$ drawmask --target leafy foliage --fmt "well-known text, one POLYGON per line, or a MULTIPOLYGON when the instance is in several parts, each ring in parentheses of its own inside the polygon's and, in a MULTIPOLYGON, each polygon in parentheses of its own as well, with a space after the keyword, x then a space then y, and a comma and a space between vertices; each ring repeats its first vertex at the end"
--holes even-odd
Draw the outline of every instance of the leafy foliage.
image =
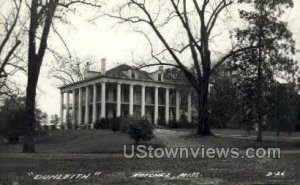
POLYGON ((147 119, 143 118, 132 118, 131 121, 132 121, 129 126, 129 130, 128 133, 131 138, 134 139, 135 143, 138 144, 139 144, 140 141, 148 141, 152 139, 153 137, 153 126, 147 119))
MULTIPOLYGON (((23 135, 24 133, 24 129, 25 107, 25 99, 24 97, 20 97, 16 98, 16 97, 12 99, 11 98, 5 99, 4 104, 0 109, 0 134, 4 136, 6 138, 12 143, 16 143, 19 141, 19 137, 23 135)), ((40 125, 41 123, 46 121, 47 117, 47 115, 38 109, 37 108, 35 112, 36 116, 36 125, 34 133, 35 137, 37 135, 45 135, 44 131, 40 125)))
POLYGON ((243 9, 239 11, 241 19, 245 20, 247 24, 246 28, 238 29, 235 30, 235 37, 238 43, 238 47, 242 48, 250 44, 258 47, 235 55, 233 57, 233 63, 228 67, 240 76, 237 86, 243 98, 243 107, 251 119, 250 121, 258 124, 258 135, 257 140, 260 141, 262 136, 261 133, 262 125, 267 122, 267 115, 271 108, 271 105, 269 101, 272 93, 271 92, 275 85, 278 77, 283 77, 287 82, 294 78, 295 71, 297 70, 295 61, 290 57, 294 54, 295 48, 295 42, 292 37, 292 33, 288 30, 287 23, 279 19, 284 13, 284 9, 291 7, 293 5, 291 0, 271 1, 264 0, 260 1, 250 0, 241 0, 238 2, 248 4, 253 6, 254 10, 247 11, 243 9))

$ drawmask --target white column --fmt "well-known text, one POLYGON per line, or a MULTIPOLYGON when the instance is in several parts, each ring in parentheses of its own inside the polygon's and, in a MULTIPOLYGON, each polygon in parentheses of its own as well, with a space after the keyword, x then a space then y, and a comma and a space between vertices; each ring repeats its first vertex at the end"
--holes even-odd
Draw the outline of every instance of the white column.
POLYGON ((166 105, 165 106, 165 120, 168 125, 169 119, 169 88, 166 88, 165 91, 166 91, 165 100, 166 105))
POLYGON ((101 118, 105 118, 106 112, 106 82, 102 82, 101 85, 101 118))
POLYGON ((141 117, 144 117, 145 115, 145 85, 142 85, 141 88, 141 117))
POLYGON ((64 119, 64 94, 65 93, 61 92, 60 105, 60 117, 61 127, 63 125, 64 119))
POLYGON ((130 88, 129 92, 130 90, 129 95, 129 115, 132 116, 133 116, 133 84, 130 84, 130 88))
POLYGON ((192 117, 191 112, 192 112, 191 99, 191 94, 189 91, 188 96, 188 114, 187 119, 189 123, 192 121, 192 117))
POLYGON ((97 120, 97 103, 96 105, 97 101, 97 84, 94 84, 93 87, 93 117, 91 127, 92 130, 94 127, 94 125, 97 120))
POLYGON ((76 96, 75 89, 73 89, 72 92, 72 100, 73 98, 72 103, 72 123, 73 127, 72 125, 73 129, 75 127, 76 119, 75 114, 76 116, 75 104, 76 100, 76 96))
POLYGON ((156 126, 158 119, 158 87, 155 87, 155 98, 154 113, 154 123, 156 126))
POLYGON ((66 120, 65 129, 68 129, 68 124, 70 120, 68 119, 70 118, 69 115, 69 110, 70 112, 69 107, 69 101, 70 103, 69 98, 70 98, 69 91, 67 91, 66 96, 66 120))
POLYGON ((180 93, 178 89, 176 91, 176 121, 179 121, 180 119, 180 93))
MULTIPOLYGON (((79 125, 77 126, 82 125, 82 88, 79 88, 78 104, 78 120, 77 125, 79 125)), ((80 128, 79 126, 78 128, 80 128)))
POLYGON ((86 86, 85 99, 85 124, 89 124, 89 90, 88 86, 86 86))
POLYGON ((119 117, 121 116, 121 84, 119 83, 117 83, 117 103, 116 112, 116 116, 119 117))

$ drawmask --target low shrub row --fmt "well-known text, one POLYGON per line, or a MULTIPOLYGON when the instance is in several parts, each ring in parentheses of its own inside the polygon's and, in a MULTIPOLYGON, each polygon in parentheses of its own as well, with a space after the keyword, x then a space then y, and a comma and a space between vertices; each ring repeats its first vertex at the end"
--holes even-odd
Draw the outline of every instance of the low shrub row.
POLYGON ((94 125, 96 129, 110 129, 114 132, 128 133, 127 134, 135 141, 135 145, 142 141, 148 141, 152 139, 153 135, 153 130, 154 128, 152 124, 145 118, 139 118, 129 117, 127 118, 105 118, 101 119, 94 124, 96 125, 94 125))
POLYGON ((166 122, 164 119, 159 119, 158 121, 158 125, 169 128, 196 128, 196 122, 194 121, 193 120, 190 124, 187 120, 186 116, 182 116, 180 120, 178 121, 174 120, 170 120, 168 124, 166 122))

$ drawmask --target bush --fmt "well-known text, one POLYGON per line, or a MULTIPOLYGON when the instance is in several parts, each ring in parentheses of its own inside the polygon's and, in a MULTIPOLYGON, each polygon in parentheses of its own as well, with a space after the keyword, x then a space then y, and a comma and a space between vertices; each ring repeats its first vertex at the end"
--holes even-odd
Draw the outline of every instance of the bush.
POLYGON ((181 121, 171 120, 170 120, 168 125, 166 125, 170 128, 196 128, 196 124, 198 123, 193 122, 189 123, 187 120, 185 116, 182 116, 180 120, 181 121))
POLYGON ((1 126, 0 130, 0 134, 7 139, 11 143, 18 143, 20 135, 24 134, 23 133, 23 123, 25 114, 24 109, 14 109, 16 110, 5 111, 1 112, 0 119, 1 126))
POLYGON ((139 144, 140 141, 148 141, 152 139, 153 137, 153 126, 147 119, 143 118, 132 118, 131 121, 132 121, 129 126, 129 130, 128 133, 131 138, 134 139, 135 143, 135 144, 139 144))
POLYGON ((163 126, 167 126, 166 121, 163 119, 158 119, 157 122, 158 125, 163 126))
MULTIPOLYGON (((21 108, 12 109, 8 111, 2 111, 0 114, 0 134, 7 139, 11 143, 18 143, 19 141, 19 137, 23 135, 24 133, 24 127, 25 111, 23 107, 19 107, 21 108)), ((37 120, 33 134, 35 137, 38 136, 45 136, 48 134, 45 128, 42 127, 39 120, 37 120)))
POLYGON ((128 133, 130 128, 130 124, 134 121, 134 118, 130 117, 126 118, 121 118, 120 121, 120 132, 124 133, 128 133))
POLYGON ((111 128, 109 118, 101 118, 100 120, 96 121, 95 126, 96 129, 110 129, 111 128))
POLYGON ((119 131, 120 130, 120 126, 121 122, 120 124, 120 118, 113 118, 108 122, 110 122, 110 126, 112 131, 115 132, 119 131))

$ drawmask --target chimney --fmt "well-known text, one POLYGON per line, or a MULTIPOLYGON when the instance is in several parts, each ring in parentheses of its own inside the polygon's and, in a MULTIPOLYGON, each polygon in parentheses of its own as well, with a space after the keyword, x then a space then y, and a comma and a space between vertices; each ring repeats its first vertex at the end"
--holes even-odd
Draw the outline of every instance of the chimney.
POLYGON ((159 71, 162 72, 163 72, 163 68, 165 68, 163 66, 159 66, 159 71))
POLYGON ((106 58, 102 58, 101 61, 101 73, 103 73, 103 75, 106 71, 106 58))
POLYGON ((86 62, 84 69, 84 78, 87 78, 88 77, 88 73, 90 69, 90 63, 88 62, 86 62))
POLYGON ((90 63, 88 62, 86 62, 85 66, 85 70, 88 70, 86 71, 90 70, 90 63))

